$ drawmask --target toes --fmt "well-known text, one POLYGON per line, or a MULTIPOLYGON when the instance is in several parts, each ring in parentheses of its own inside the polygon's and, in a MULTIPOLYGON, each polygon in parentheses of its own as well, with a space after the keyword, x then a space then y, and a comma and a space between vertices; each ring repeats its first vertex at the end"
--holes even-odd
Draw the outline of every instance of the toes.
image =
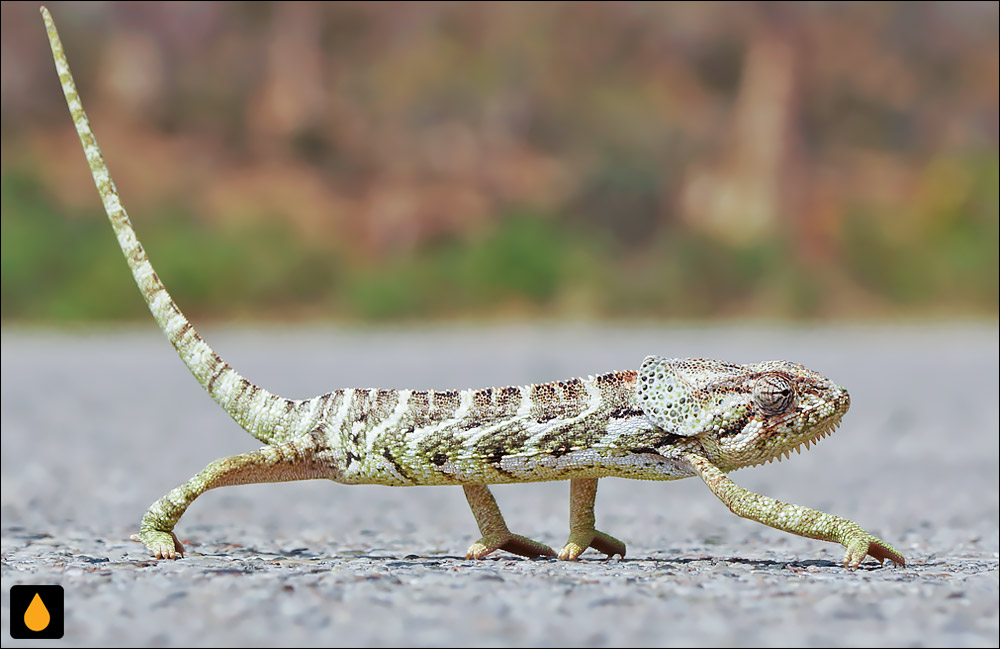
POLYGON ((848 550, 844 556, 843 562, 845 568, 853 570, 859 566, 865 555, 863 554, 859 555, 851 550, 848 550))
POLYGON ((556 556, 555 551, 548 546, 519 535, 513 535, 510 539, 500 546, 500 549, 522 556, 529 558, 536 558, 542 556, 556 556))
POLYGON ((536 558, 542 556, 556 556, 555 551, 548 546, 534 541, 524 536, 509 533, 486 536, 469 546, 466 559, 480 559, 499 549, 529 558, 536 558))
POLYGON ((892 547, 885 544, 877 539, 869 544, 867 554, 878 560, 880 564, 887 560, 891 561, 895 564, 901 567, 905 567, 905 558, 892 547))
POLYGON ((568 560, 572 561, 577 559, 585 550, 588 546, 588 544, 581 545, 572 541, 568 541, 557 555, 560 560, 568 560))
POLYGON ((131 535, 131 540, 143 543, 154 558, 159 559, 168 559, 172 560, 184 556, 184 549, 182 544, 173 532, 151 531, 147 531, 131 535))
POLYGON ((480 541, 478 541, 469 546, 465 559, 473 559, 477 560, 487 555, 491 552, 496 549, 488 547, 480 541))
POLYGON ((847 545, 847 550, 844 557, 844 566, 849 569, 855 569, 862 563, 867 556, 871 556, 881 564, 888 560, 901 567, 905 567, 905 558, 891 546, 877 538, 869 536, 866 538, 862 538, 847 545))
POLYGON ((617 539, 609 535, 599 531, 595 531, 594 539, 590 542, 589 546, 602 553, 610 557, 617 555, 624 559, 627 545, 617 539))
POLYGON ((625 556, 626 547, 624 543, 605 533, 596 530, 592 530, 587 533, 570 534, 570 538, 559 553, 559 558, 565 560, 575 560, 589 547, 610 557, 616 555, 625 556))

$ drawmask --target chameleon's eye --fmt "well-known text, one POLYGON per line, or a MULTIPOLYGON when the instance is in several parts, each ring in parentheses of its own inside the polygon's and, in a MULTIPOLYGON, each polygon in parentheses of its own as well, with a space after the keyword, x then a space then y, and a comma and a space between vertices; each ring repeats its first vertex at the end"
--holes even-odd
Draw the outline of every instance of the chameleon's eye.
POLYGON ((753 398, 757 406, 767 415, 780 415, 787 411, 793 406, 795 399, 795 392, 793 386, 782 376, 774 374, 768 374, 759 378, 753 386, 753 398))

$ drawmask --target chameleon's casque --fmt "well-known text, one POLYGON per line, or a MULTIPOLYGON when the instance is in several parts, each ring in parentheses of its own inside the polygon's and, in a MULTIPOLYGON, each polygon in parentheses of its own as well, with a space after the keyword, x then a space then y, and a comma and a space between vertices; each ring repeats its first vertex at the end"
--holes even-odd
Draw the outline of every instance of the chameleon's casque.
POLYGON ((218 460, 150 506, 134 539, 143 543, 156 558, 175 558, 184 552, 172 529, 190 504, 201 493, 219 486, 319 478, 354 484, 413 485, 462 485, 483 537, 469 548, 467 556, 479 558, 499 548, 529 557, 548 555, 574 560, 589 546, 609 555, 625 554, 625 544, 595 528, 594 505, 598 478, 609 476, 666 481, 698 475, 735 514, 799 535, 844 544, 846 566, 855 567, 867 556, 904 565, 901 553, 847 519, 768 498, 743 489, 724 476, 727 471, 776 459, 833 431, 850 405, 846 390, 798 364, 780 361, 741 365, 712 360, 647 357, 639 369, 536 385, 460 391, 341 389, 307 400, 285 399, 251 383, 221 359, 193 328, 159 280, 131 225, 83 110, 58 34, 47 10, 41 9, 64 93, 98 190, 129 267, 158 324, 200 384, 236 422, 265 445, 257 451, 218 460), (561 552, 510 532, 487 485, 492 484, 570 479, 570 534, 561 552))

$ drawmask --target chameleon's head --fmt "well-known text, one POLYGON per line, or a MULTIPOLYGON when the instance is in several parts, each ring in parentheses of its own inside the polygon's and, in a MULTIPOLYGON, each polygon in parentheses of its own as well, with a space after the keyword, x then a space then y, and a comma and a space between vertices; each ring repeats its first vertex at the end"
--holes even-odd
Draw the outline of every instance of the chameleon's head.
POLYGON ((789 361, 773 361, 748 365, 740 365, 705 359, 667 359, 650 355, 640 367, 637 400, 647 417, 664 431, 686 437, 697 438, 710 460, 724 470, 760 464, 780 457, 820 439, 834 430, 850 406, 850 398, 846 390, 823 376, 789 361))

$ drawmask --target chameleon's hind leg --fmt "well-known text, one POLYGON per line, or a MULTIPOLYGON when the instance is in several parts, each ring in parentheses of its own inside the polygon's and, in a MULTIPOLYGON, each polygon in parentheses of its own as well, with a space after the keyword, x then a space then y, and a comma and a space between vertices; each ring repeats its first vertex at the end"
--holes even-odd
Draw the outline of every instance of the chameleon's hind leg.
POLYGON ((594 506, 598 482, 598 478, 584 478, 580 479, 571 479, 570 494, 570 537, 557 556, 561 559, 574 560, 589 547, 610 556, 617 555, 624 557, 626 549, 625 544, 611 536, 595 529, 595 521, 594 506))
POLYGON ((330 477, 330 465, 317 457, 322 445, 313 435, 271 446, 266 446, 256 451, 216 460, 184 484, 172 490, 154 503, 143 516, 139 533, 131 536, 132 540, 143 543, 156 559, 174 559, 184 554, 183 546, 173 532, 173 528, 191 503, 204 492, 217 487, 257 483, 278 482, 330 477))
POLYGON ((527 538, 510 532, 495 500, 487 485, 462 485, 465 494, 483 537, 470 546, 467 552, 467 558, 479 559, 494 551, 499 549, 530 558, 542 556, 557 556, 550 547, 527 538))

